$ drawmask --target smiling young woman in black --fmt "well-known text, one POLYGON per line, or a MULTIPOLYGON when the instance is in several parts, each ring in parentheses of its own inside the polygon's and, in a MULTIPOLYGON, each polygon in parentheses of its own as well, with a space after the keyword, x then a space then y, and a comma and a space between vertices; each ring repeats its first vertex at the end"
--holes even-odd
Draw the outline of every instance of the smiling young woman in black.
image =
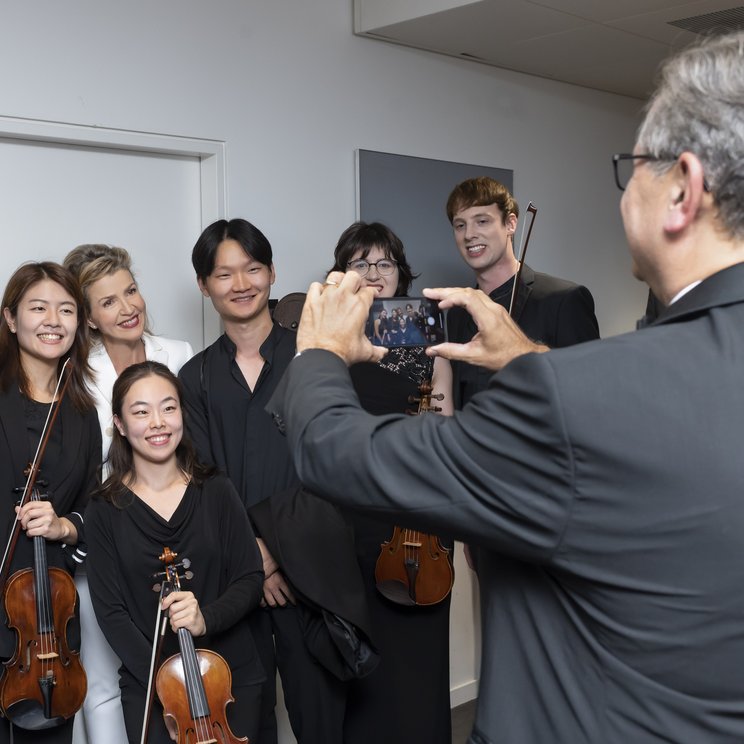
MULTIPOLYGON (((122 662, 120 681, 127 734, 131 743, 140 742, 159 593, 152 591, 153 576, 164 569, 159 557, 166 547, 190 561, 193 578, 184 582, 182 591, 172 593, 163 600, 163 609, 169 613, 171 629, 188 628, 196 646, 220 653, 231 669, 234 704, 228 705, 227 717, 234 734, 255 740, 259 715, 261 684, 265 678, 247 621, 248 614, 258 606, 263 580, 262 564, 245 511, 230 480, 199 464, 184 433, 180 385, 168 368, 156 362, 144 362, 127 368, 114 385, 112 401, 115 429, 109 456, 110 477, 88 507, 89 578, 93 603, 101 628, 122 662)), ((170 740, 162 716, 162 708, 157 704, 151 718, 149 742, 167 744, 170 740)), ((166 632, 159 664, 178 651, 176 633, 166 632)))
MULTIPOLYGON (((0 495, 0 533, 6 541, 18 518, 20 533, 7 576, 34 565, 34 537, 43 537, 47 565, 71 574, 84 555, 76 548, 83 538, 83 513, 88 495, 95 485, 100 458, 101 437, 93 404, 85 386, 87 342, 84 306, 73 276, 57 263, 25 263, 12 276, 4 292, 0 322, 0 495), (24 472, 35 457, 50 407, 58 401, 59 409, 40 467, 37 484, 48 483, 41 490, 49 495, 43 501, 27 501, 19 511, 14 507, 20 496, 13 491, 25 484, 24 472), (69 380, 65 397, 61 399, 56 386, 65 361, 70 360, 63 379, 69 380)), ((69 744, 72 736, 72 717, 53 727, 27 731, 11 713, 12 725, 7 718, 0 720, 0 743, 69 744)), ((18 633, 7 625, 4 603, 0 613, 0 662, 9 659, 16 649, 18 633)), ((77 612, 67 627, 67 640, 73 649, 80 647, 77 612)))

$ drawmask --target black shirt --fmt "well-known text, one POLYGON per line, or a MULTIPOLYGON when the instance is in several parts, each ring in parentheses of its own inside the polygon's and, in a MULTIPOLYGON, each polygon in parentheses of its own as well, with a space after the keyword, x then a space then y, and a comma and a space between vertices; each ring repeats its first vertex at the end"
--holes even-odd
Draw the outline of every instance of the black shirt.
MULTIPOLYGON (((586 287, 545 274, 533 271, 528 265, 524 265, 520 280, 519 292, 513 308, 512 317, 523 332, 533 341, 556 349, 599 338, 599 328, 594 311, 593 297, 586 287)), ((456 408, 460 409, 477 393, 487 388, 493 372, 487 369, 462 362, 452 362, 454 402, 456 408)), ((448 341, 464 344, 475 335, 477 328, 470 314, 464 308, 454 307, 448 313, 447 321, 448 341)), ((490 293, 489 298, 509 310, 514 276, 490 293)))
POLYGON ((225 333, 209 347, 192 358, 180 371, 179 377, 184 385, 187 428, 201 460, 213 463, 231 478, 245 507, 249 509, 274 494, 297 485, 298 481, 286 441, 265 408, 286 368, 295 355, 295 333, 275 324, 271 332, 260 348, 260 353, 265 362, 253 391, 249 388, 236 361, 236 346, 225 333))

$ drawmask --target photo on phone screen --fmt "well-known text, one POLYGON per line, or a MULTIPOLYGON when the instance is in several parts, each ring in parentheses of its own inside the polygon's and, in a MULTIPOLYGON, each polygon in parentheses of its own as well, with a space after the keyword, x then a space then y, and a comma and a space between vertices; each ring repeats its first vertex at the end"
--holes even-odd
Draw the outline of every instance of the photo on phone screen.
POLYGON ((365 331, 367 336, 374 345, 390 348, 405 346, 427 346, 442 343, 446 340, 444 313, 437 307, 437 302, 423 297, 396 297, 375 299, 371 308, 365 331))

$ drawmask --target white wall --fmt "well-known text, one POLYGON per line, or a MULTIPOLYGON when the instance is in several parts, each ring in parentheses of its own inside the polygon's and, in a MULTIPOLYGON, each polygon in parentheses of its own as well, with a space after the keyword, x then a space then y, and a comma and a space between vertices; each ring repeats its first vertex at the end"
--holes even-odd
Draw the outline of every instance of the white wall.
MULTIPOLYGON (((594 294, 604 336, 632 328, 645 303, 645 289, 631 279, 618 210, 619 193, 612 181, 610 154, 630 150, 641 102, 353 36, 351 0, 209 0, 129 0, 125 3, 106 0, 2 0, 0 16, 0 115, 226 141, 228 216, 248 217, 267 234, 276 252, 277 281, 274 296, 303 289, 329 266, 337 235, 355 218, 354 150, 362 148, 514 169, 516 198, 523 204, 531 199, 540 207, 528 260, 533 267, 587 284, 594 294)), ((472 657, 473 638, 455 638, 454 655, 472 657)), ((466 665, 452 685, 466 685, 475 665, 466 665)), ((26 246, 18 261, 33 257, 33 247, 26 246)), ((494 45, 510 30, 494 29, 494 45)), ((182 248, 187 262, 193 240, 182 248)))
MULTIPOLYGON (((279 0, 271 3, 246 0, 167 0, 118 3, 103 1, 3 0, 0 8, 0 114, 227 141, 228 215, 248 217, 263 229, 275 247, 278 277, 275 295, 302 289, 326 267, 336 238, 354 217, 354 150, 358 147, 515 169, 515 194, 522 203, 532 198, 540 208, 529 259, 536 268, 587 283, 595 294, 603 334, 631 328, 643 305, 644 290, 630 278, 609 159, 612 152, 631 148, 639 101, 352 36, 351 0, 279 0)), ((496 29, 494 43, 509 30, 496 29)))

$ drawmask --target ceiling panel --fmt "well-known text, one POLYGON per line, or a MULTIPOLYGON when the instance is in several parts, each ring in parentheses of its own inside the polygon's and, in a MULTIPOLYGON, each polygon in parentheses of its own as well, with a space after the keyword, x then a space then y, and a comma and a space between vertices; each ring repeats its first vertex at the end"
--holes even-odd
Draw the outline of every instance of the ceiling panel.
MULTIPOLYGON (((644 99, 652 88, 657 67, 673 48, 678 48, 697 38, 695 34, 669 25, 670 21, 740 7, 724 0, 698 0, 694 2, 681 2, 673 0, 614 0, 483 0, 435 12, 428 12, 410 20, 378 26, 363 35, 579 85, 644 99)), ((358 6, 389 3, 389 0, 355 0, 358 6)), ((384 8, 380 5, 377 18, 392 17, 381 12, 384 8)), ((423 2, 422 7, 431 10, 431 5, 423 2)))
POLYGON ((642 38, 636 39, 632 56, 627 54, 627 41, 623 33, 605 26, 593 26, 527 41, 515 45, 510 61, 510 68, 558 80, 571 82, 582 86, 607 90, 624 95, 645 97, 651 91, 653 78, 660 54, 665 54, 658 43, 642 38), (582 48, 581 55, 566 53, 566 49, 573 49, 582 48), (550 65, 546 67, 545 60, 550 60, 550 65))
POLYGON ((675 26, 669 25, 671 21, 697 16, 734 7, 730 1, 705 0, 676 6, 669 10, 653 10, 635 15, 629 14, 608 23, 614 27, 634 34, 641 35, 678 48, 687 44, 697 38, 695 34, 682 30, 675 26))
POLYGON ((374 34, 411 45, 440 50, 455 54, 463 52, 477 56, 481 54, 488 58, 502 47, 518 41, 560 32, 589 25, 587 21, 527 3, 515 3, 502 8, 491 2, 470 5, 375 29, 374 34))
MULTIPOLYGON (((521 1, 570 14, 599 23, 606 23, 619 19, 651 12, 661 12, 670 11, 675 14, 677 8, 687 7, 691 5, 705 5, 705 2, 690 3, 677 0, 622 0, 611 2, 604 0, 519 0, 521 1)), ((505 0, 485 0, 490 3, 499 4, 505 0)))

